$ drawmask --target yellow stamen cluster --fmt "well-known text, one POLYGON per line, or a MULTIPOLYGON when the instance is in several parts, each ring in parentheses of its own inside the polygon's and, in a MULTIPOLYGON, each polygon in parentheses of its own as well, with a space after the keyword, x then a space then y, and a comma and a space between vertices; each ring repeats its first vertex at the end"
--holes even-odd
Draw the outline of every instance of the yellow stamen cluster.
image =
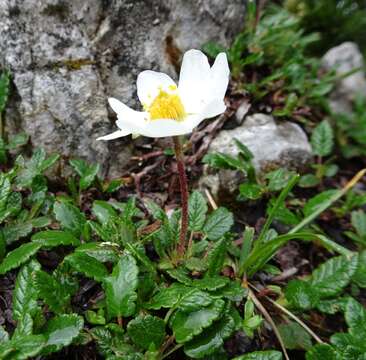
POLYGON ((159 94, 155 98, 151 104, 146 110, 149 112, 151 120, 164 119, 172 119, 178 121, 182 121, 186 117, 186 113, 184 107, 180 98, 178 94, 173 92, 169 93, 161 89, 160 88, 159 94))

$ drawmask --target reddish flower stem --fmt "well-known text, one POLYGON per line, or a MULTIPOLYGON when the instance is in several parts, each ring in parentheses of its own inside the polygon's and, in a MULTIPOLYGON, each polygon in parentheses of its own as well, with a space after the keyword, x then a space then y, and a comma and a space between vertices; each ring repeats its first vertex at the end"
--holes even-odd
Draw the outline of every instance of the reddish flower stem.
POLYGON ((177 249, 177 252, 180 258, 183 258, 185 253, 186 247, 186 242, 188 226, 188 186, 184 162, 184 157, 182 149, 182 145, 179 137, 173 137, 175 153, 176 158, 180 184, 182 213, 181 218, 181 227, 179 241, 177 249))

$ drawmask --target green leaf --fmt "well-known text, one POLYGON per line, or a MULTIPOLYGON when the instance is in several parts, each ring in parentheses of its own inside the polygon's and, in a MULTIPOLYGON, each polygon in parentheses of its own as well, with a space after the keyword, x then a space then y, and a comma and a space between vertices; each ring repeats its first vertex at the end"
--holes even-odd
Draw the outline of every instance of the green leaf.
POLYGON ((16 268, 22 264, 26 262, 38 251, 42 244, 32 243, 27 243, 22 245, 14 250, 8 253, 7 255, 0 265, 0 274, 4 274, 10 270, 16 268))
POLYGON ((281 352, 273 350, 268 350, 270 351, 258 351, 250 353, 233 358, 233 360, 281 360, 283 359, 282 354, 281 352))
POLYGON ((287 184, 294 175, 294 173, 288 170, 283 168, 279 168, 279 169, 267 173, 265 177, 269 180, 267 187, 269 191, 279 191, 286 187, 287 184))
POLYGON ((9 71, 2 71, 1 75, 0 76, 0 116, 3 111, 4 111, 8 98, 9 93, 10 75, 9 71))
POLYGON ((194 338, 189 342, 185 344, 184 349, 185 353, 192 358, 197 359, 202 358, 205 356, 212 354, 222 346, 225 340, 231 335, 235 328, 235 323, 233 319, 228 315, 224 315, 221 319, 217 321, 210 327, 194 338))
POLYGON ((300 349, 307 350, 312 347, 312 343, 310 335, 306 332, 302 326, 295 322, 290 322, 286 324, 280 324, 278 327, 281 336, 286 348, 292 350, 296 349, 300 349))
POLYGON ((333 131, 328 121, 323 120, 313 131, 311 138, 311 142, 312 148, 314 154, 322 157, 330 155, 332 151, 334 143, 334 136, 333 131))
POLYGON ((313 288, 309 282, 302 281, 298 280, 291 280, 288 284, 285 290, 285 295, 287 300, 291 306, 299 309, 308 310, 315 307, 319 300, 318 294, 313 288))
POLYGON ((0 327, 0 345, 2 342, 6 342, 9 341, 9 335, 5 329, 1 326, 0 327))
POLYGON ((158 310, 162 308, 177 308, 181 309, 185 311, 192 311, 197 309, 201 307, 207 306, 211 304, 213 299, 207 293, 195 288, 190 287, 176 283, 167 288, 162 289, 151 299, 149 303, 145 304, 145 307, 149 309, 158 310))
POLYGON ((212 277, 205 277, 202 279, 197 279, 193 280, 192 285, 193 286, 203 290, 214 291, 220 289, 224 287, 228 284, 229 280, 227 277, 218 276, 214 276, 212 277))
POLYGON ((240 195, 246 199, 255 200, 259 199, 262 195, 264 190, 259 184, 251 183, 244 183, 239 186, 240 195))
POLYGON ((352 225, 355 229, 357 233, 360 237, 365 237, 366 240, 366 215, 364 211, 363 210, 359 210, 357 211, 352 211, 351 216, 351 221, 352 225))
POLYGON ((201 230, 204 224, 206 216, 207 210, 207 204, 202 194, 198 191, 194 191, 191 195, 189 199, 189 210, 188 208, 189 214, 189 229, 192 231, 197 231, 201 230))
POLYGON ((363 305, 358 302, 352 298, 350 298, 346 306, 345 313, 345 319, 347 324, 349 328, 349 333, 357 337, 366 337, 366 311, 363 305))
POLYGON ((15 337, 10 342, 0 343, 0 356, 5 356, 0 359, 25 360, 33 357, 38 355, 41 351, 46 343, 46 338, 42 335, 23 335, 15 337))
POLYGON ((188 312, 183 311, 179 310, 175 313, 171 321, 171 326, 177 343, 184 343, 191 340, 195 336, 201 333, 204 329, 208 327, 216 320, 220 317, 224 307, 225 303, 223 300, 219 299, 207 307, 200 308, 194 311, 188 312))
POLYGON ((0 222, 2 222, 9 214, 7 211, 7 206, 8 198, 11 192, 11 187, 10 180, 4 174, 0 174, 0 222))
POLYGON ((108 311, 110 316, 130 316, 135 313, 137 296, 135 291, 138 284, 138 268, 135 259, 129 255, 124 255, 115 266, 111 276, 105 278, 104 285, 106 296, 106 302, 108 311))
POLYGON ((76 246, 80 244, 80 240, 76 238, 72 233, 66 231, 52 230, 42 231, 37 233, 32 236, 32 242, 41 246, 46 247, 54 247, 62 245, 71 245, 76 246))
POLYGON ((58 313, 62 313, 68 305, 71 295, 68 291, 68 288, 64 286, 56 280, 56 278, 49 274, 43 271, 38 271, 35 275, 35 287, 38 293, 38 297, 42 299, 49 307, 53 312, 58 313))
POLYGON ((119 257, 118 256, 116 250, 112 249, 114 248, 108 245, 110 244, 91 242, 93 243, 86 243, 81 245, 75 249, 75 252, 80 252, 85 253, 90 256, 101 262, 109 262, 114 263, 118 262, 119 257))
POLYGON ((208 255, 207 258, 208 267, 207 276, 211 277, 216 275, 220 273, 222 269, 226 256, 227 247, 228 245, 228 241, 226 238, 222 238, 222 239, 215 243, 208 255))
POLYGON ((212 212, 208 217, 203 227, 203 231, 207 237, 211 240, 217 240, 221 238, 225 233, 229 232, 234 222, 232 213, 225 208, 221 207, 212 212))
POLYGON ((72 159, 71 161, 70 159, 70 164, 74 169, 76 171, 80 178, 79 186, 81 191, 87 189, 94 181, 100 169, 100 168, 99 164, 91 165, 87 164, 84 160, 78 159, 72 159))
POLYGON ((343 297, 338 297, 334 299, 324 300, 319 301, 317 305, 317 309, 322 312, 328 314, 335 314, 338 312, 344 312, 347 304, 348 302, 349 296, 345 296, 343 297))
POLYGON ((2 229, 3 235, 6 240, 7 245, 9 245, 14 242, 18 241, 20 238, 25 237, 31 233, 33 228, 31 223, 29 222, 24 222, 22 223, 16 223, 10 224, 6 226, 2 229))
POLYGON ((59 221, 63 229, 69 231, 78 237, 82 234, 86 221, 85 215, 76 207, 68 202, 55 202, 53 210, 55 214, 56 220, 59 221))
POLYGON ((308 201, 303 208, 304 216, 307 217, 309 216, 315 212, 324 204, 330 200, 338 191, 339 190, 332 189, 331 190, 327 190, 315 196, 309 200, 308 201))
POLYGON ((332 258, 321 265, 317 269, 313 271, 311 282, 312 289, 317 292, 320 297, 328 297, 333 296, 341 292, 343 288, 347 286, 356 270, 358 263, 358 256, 355 255, 351 257, 341 256, 332 258))
POLYGON ((366 288, 366 250, 363 250, 363 251, 359 253, 357 267, 355 273, 353 274, 352 281, 362 288, 366 288))
POLYGON ((35 288, 34 279, 36 272, 40 270, 40 264, 34 260, 32 260, 23 266, 18 273, 15 284, 15 288, 13 292, 13 319, 16 321, 20 321, 24 318, 26 314, 34 315, 35 310, 38 308, 37 303, 37 292, 35 288))
POLYGON ((43 351, 44 355, 53 352, 58 351, 64 347, 70 345, 74 339, 78 336, 83 328, 84 324, 83 318, 76 314, 62 314, 64 315, 59 315, 53 318, 47 323, 44 335, 47 336, 47 341, 46 346, 43 351))
POLYGON ((301 177, 299 181, 299 186, 304 188, 313 187, 319 184, 319 179, 313 174, 306 174, 302 176, 301 177))
POLYGON ((108 274, 106 267, 100 262, 96 259, 83 252, 76 252, 69 255, 64 260, 69 263, 72 268, 88 277, 95 279, 97 281, 102 281, 108 274))
POLYGON ((343 359, 339 357, 335 349, 331 346, 327 344, 317 344, 309 350, 306 354, 306 360, 343 360, 343 359))
POLYGON ((10 138, 8 143, 7 145, 7 149, 10 150, 14 150, 22 146, 26 145, 29 139, 29 135, 27 133, 23 132, 16 134, 10 138))
POLYGON ((162 343, 165 337, 165 322, 160 318, 155 316, 149 315, 144 316, 139 316, 129 322, 127 328, 127 332, 130 337, 135 344, 142 348, 148 350, 152 343, 157 350, 162 343))
POLYGON ((105 224, 106 223, 110 220, 117 217, 117 214, 113 207, 108 202, 99 200, 95 200, 93 204, 92 211, 93 215, 96 216, 96 217, 101 224, 105 224))

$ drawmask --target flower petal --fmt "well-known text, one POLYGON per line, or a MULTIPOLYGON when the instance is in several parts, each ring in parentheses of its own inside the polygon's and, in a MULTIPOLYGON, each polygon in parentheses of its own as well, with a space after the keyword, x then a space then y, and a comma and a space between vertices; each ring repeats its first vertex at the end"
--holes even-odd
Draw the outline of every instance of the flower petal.
POLYGON ((228 63, 226 54, 223 53, 218 54, 212 67, 210 71, 210 84, 209 89, 211 90, 210 99, 223 99, 225 95, 227 88, 229 80, 230 75, 230 71, 228 63))
POLYGON ((147 137, 165 137, 182 135, 187 134, 191 132, 193 128, 191 122, 185 120, 183 121, 178 121, 171 119, 157 119, 146 122, 144 128, 140 130, 140 134, 147 137))
POLYGON ((134 110, 118 100, 114 98, 109 98, 108 100, 111 107, 117 114, 118 119, 115 124, 123 131, 127 130, 131 133, 138 133, 139 129, 144 126, 146 115, 146 113, 134 110))
POLYGON ((121 137, 129 135, 131 132, 127 130, 126 131, 122 130, 118 130, 110 134, 97 138, 97 140, 112 140, 121 137))
POLYGON ((142 105, 145 106, 149 106, 158 94, 160 89, 169 90, 169 87, 172 86, 176 87, 175 82, 167 75, 163 73, 147 70, 140 73, 137 78, 137 94, 142 105))
POLYGON ((210 75, 210 66, 207 57, 201 51, 192 49, 186 52, 184 55, 181 68, 179 82, 179 92, 187 113, 197 113, 201 107, 208 90, 210 75))
POLYGON ((214 99, 204 106, 204 107, 201 111, 200 115, 205 119, 211 118, 218 115, 222 114, 226 110, 226 106, 223 100, 214 99))

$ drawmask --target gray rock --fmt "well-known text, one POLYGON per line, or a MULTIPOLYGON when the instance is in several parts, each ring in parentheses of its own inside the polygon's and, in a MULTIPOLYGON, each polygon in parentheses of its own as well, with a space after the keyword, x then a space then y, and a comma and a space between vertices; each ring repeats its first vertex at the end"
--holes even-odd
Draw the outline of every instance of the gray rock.
POLYGON ((356 44, 351 42, 346 42, 329 50, 324 56, 322 60, 322 64, 326 70, 336 69, 337 75, 341 75, 353 70, 354 69, 361 69, 351 75, 339 80, 335 89, 330 98, 330 103, 331 109, 335 112, 349 112, 352 108, 352 102, 359 93, 366 95, 366 81, 364 67, 365 66, 362 54, 356 44))
POLYGON ((118 175, 130 158, 132 147, 127 138, 106 143, 94 141, 98 136, 108 133, 114 128, 115 116, 107 107, 107 97, 112 96, 136 107, 136 92, 135 83, 138 73, 146 68, 167 72, 176 79, 182 53, 190 48, 198 48, 211 39, 227 45, 242 26, 244 14, 244 0, 165 0, 87 0, 1 0, 0 5, 0 64, 10 69, 13 75, 14 90, 6 114, 6 129, 10 134, 24 129, 30 135, 33 145, 44 147, 50 152, 57 152, 67 157, 81 157, 87 160, 100 162, 109 175, 118 175))
MULTIPOLYGON (((235 138, 247 146, 254 156, 253 163, 258 173, 278 167, 282 167, 299 169, 305 165, 312 157, 311 146, 304 131, 295 123, 281 121, 276 122, 272 116, 261 114, 255 114, 247 117, 242 125, 231 130, 225 130, 220 132, 210 145, 208 153, 221 152, 235 157, 238 153, 238 149, 233 140, 235 138)), ((200 186, 209 188, 215 197, 221 189, 230 193, 237 191, 238 184, 243 181, 243 177, 235 171, 221 171, 218 173, 213 173, 207 168, 204 175, 200 181, 200 186)))

